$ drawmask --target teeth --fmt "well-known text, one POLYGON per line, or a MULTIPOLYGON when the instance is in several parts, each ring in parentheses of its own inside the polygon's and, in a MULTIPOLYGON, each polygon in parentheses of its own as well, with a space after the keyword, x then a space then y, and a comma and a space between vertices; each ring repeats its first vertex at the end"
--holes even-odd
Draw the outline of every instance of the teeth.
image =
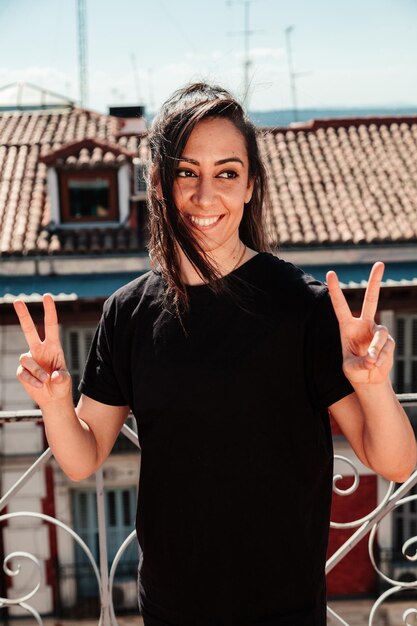
POLYGON ((210 218, 198 218, 194 216, 190 216, 191 221, 196 224, 202 226, 208 226, 215 223, 219 218, 221 216, 218 216, 210 218))

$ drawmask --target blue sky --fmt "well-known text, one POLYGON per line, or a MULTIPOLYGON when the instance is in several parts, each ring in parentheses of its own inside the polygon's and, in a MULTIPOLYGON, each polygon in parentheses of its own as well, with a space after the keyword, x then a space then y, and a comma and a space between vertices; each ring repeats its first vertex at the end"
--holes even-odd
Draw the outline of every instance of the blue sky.
MULTIPOLYGON (((291 38, 295 70, 301 74, 297 80, 298 106, 303 107, 343 107, 417 105, 417 0, 253 0, 250 4, 251 89, 250 108, 256 110, 291 108, 291 103, 284 30, 290 25, 294 26, 291 38)), ((242 0, 87 0, 88 64, 89 108, 105 112, 109 104, 133 104, 141 100, 153 110, 175 89, 190 80, 205 78, 222 84, 240 96, 243 83, 243 46, 244 6, 242 0), (132 56, 137 60, 135 72, 132 56)), ((76 0, 0 0, 0 86, 19 80, 26 80, 75 99, 79 98, 76 5, 76 0)))

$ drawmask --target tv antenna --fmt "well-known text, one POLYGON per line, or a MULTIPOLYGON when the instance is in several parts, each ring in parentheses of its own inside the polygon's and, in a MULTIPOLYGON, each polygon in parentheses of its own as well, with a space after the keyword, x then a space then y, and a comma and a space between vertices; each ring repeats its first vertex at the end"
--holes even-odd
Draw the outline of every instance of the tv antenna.
POLYGON ((77 0, 78 33, 78 48, 79 70, 79 81, 80 103, 83 108, 87 106, 88 99, 87 84, 87 64, 86 60, 87 52, 86 16, 86 0, 77 0))
MULTIPOLYGON (((250 73, 250 68, 252 64, 250 56, 250 38, 256 31, 250 29, 250 6, 252 2, 256 2, 258 0, 240 0, 239 3, 244 5, 244 29, 241 31, 237 31, 229 34, 243 35, 244 39, 244 49, 243 72, 243 103, 247 110, 249 106, 250 73)), ((231 6, 234 0, 227 0, 227 5, 231 6)))
POLYGON ((290 37, 294 29, 294 25, 289 25, 285 30, 286 45, 286 49, 290 82, 291 96, 293 112, 294 120, 296 123, 298 120, 297 89, 296 88, 296 79, 302 76, 308 75, 312 72, 295 72, 293 66, 292 53, 291 42, 290 37))

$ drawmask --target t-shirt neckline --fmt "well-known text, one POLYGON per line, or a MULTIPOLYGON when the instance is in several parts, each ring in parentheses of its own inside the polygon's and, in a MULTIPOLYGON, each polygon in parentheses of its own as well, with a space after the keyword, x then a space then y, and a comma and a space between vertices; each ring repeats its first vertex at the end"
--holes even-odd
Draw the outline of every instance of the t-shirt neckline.
MULTIPOLYGON (((217 281, 222 281, 227 279, 233 276, 238 275, 242 272, 244 273, 255 261, 257 259, 268 253, 264 252, 257 252, 256 254, 246 261, 230 272, 218 278, 217 281)), ((208 283, 201 283, 192 285, 184 283, 187 292, 195 292, 209 288, 208 283)))

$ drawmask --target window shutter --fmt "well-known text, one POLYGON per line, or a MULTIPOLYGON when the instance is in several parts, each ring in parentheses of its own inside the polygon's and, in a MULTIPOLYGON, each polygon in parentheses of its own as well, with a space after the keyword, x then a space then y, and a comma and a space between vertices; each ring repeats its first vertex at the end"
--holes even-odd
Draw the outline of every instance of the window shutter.
POLYGON ((397 317, 396 324, 396 342, 395 365, 395 389, 397 393, 408 393, 417 392, 417 314, 405 314, 397 317))
POLYGON ((68 367, 72 377, 72 388, 74 403, 77 403, 80 395, 78 390, 78 386, 80 382, 84 367, 92 341, 94 334, 94 329, 90 328, 72 328, 65 331, 66 342, 66 356, 68 367))

